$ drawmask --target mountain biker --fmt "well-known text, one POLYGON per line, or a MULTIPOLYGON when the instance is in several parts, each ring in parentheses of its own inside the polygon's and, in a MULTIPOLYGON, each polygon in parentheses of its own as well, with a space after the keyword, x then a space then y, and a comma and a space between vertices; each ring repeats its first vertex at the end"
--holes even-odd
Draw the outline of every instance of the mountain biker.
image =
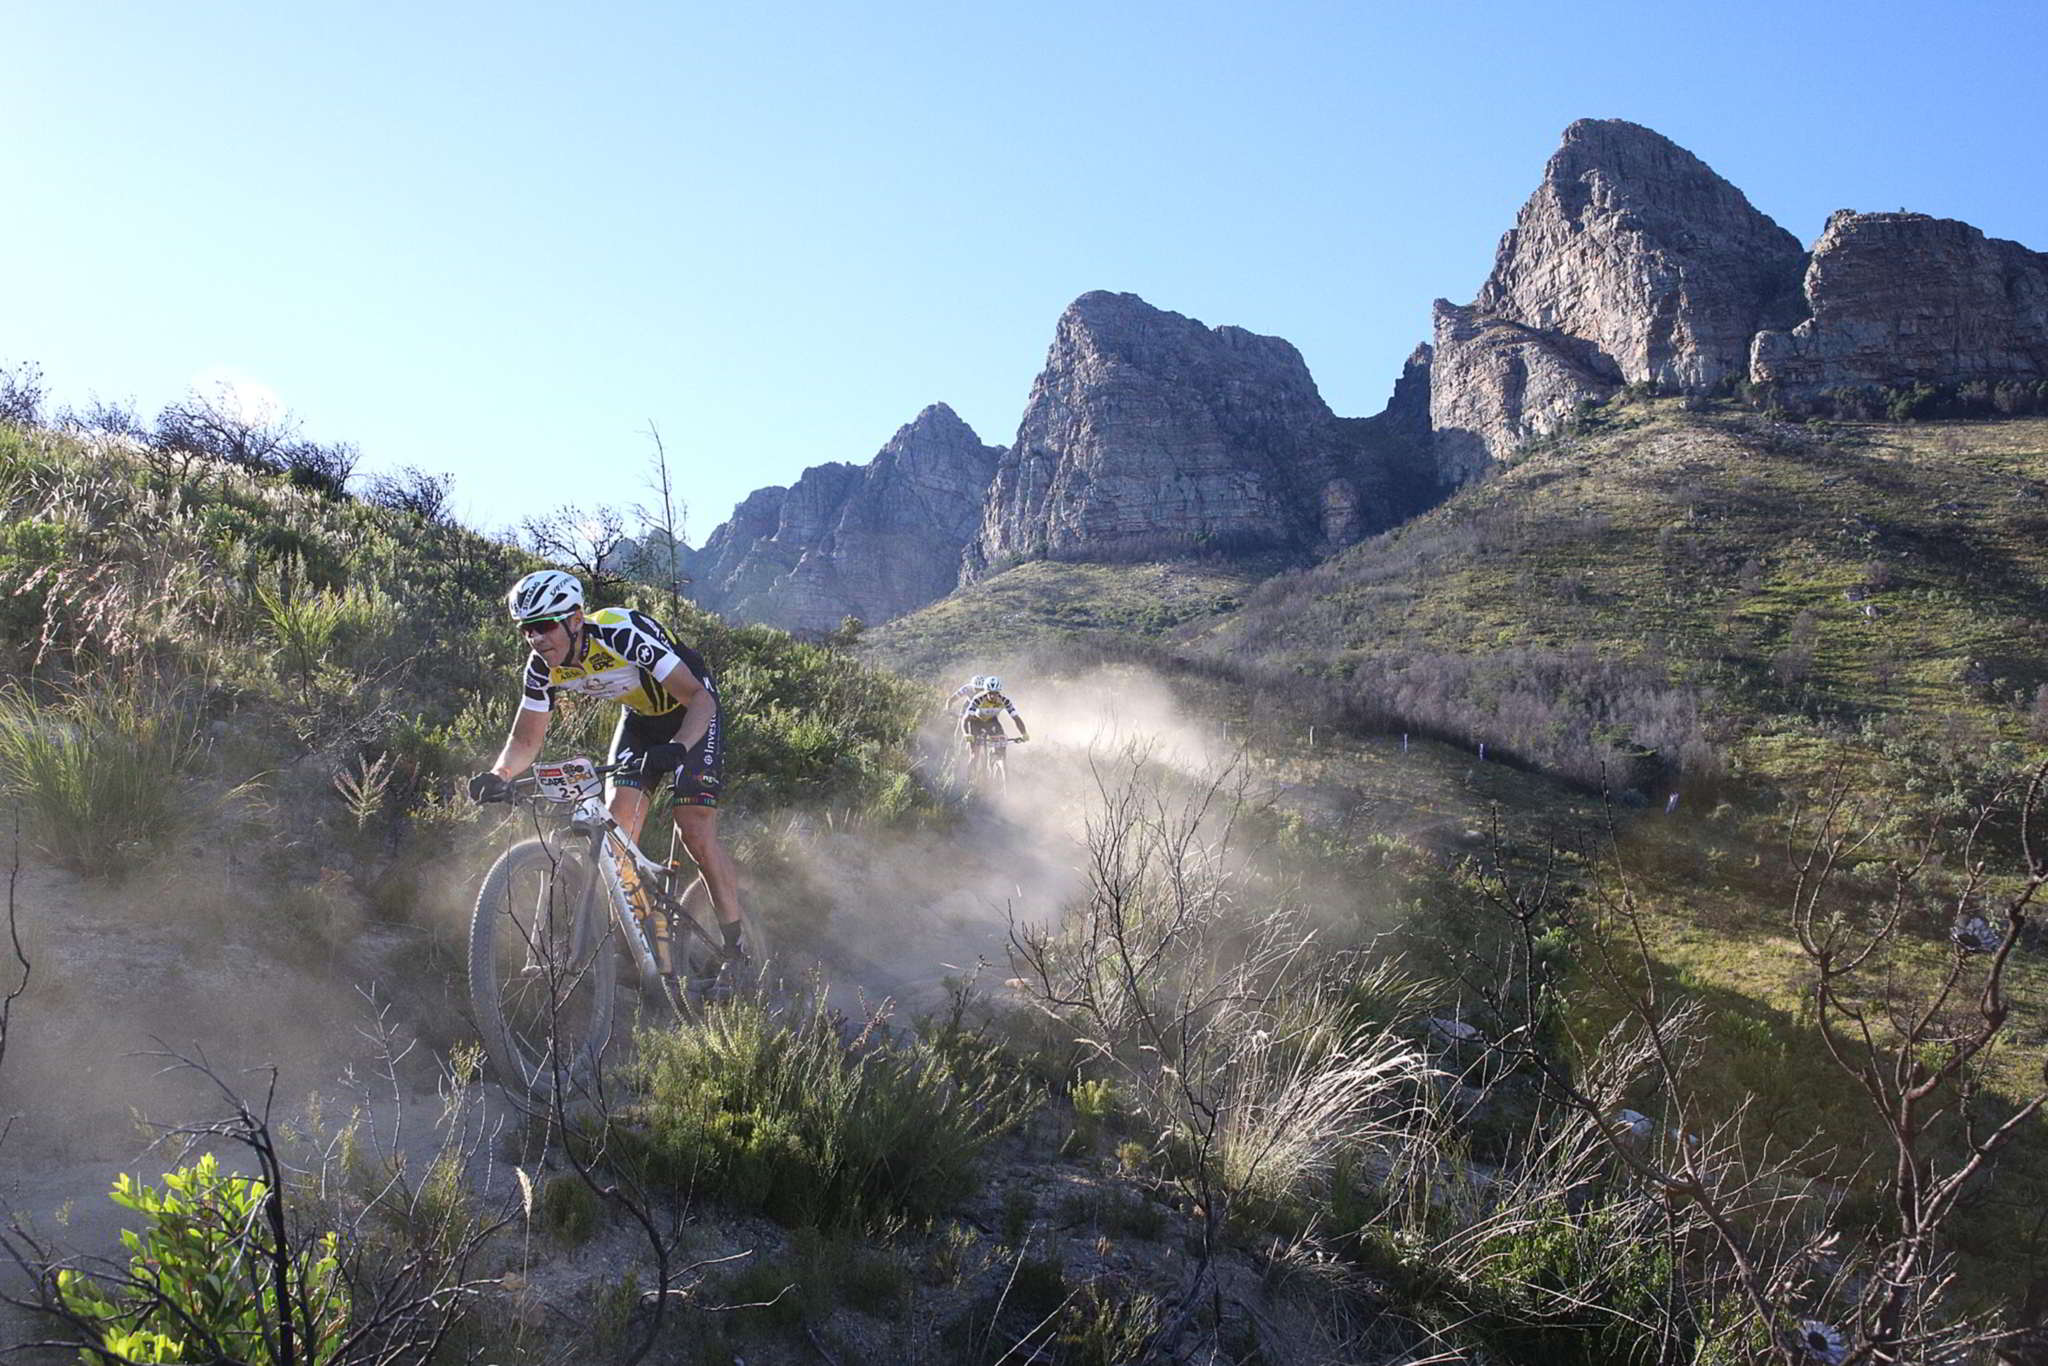
POLYGON ((1001 717, 1007 713, 1014 723, 1018 732, 1014 742, 1029 741, 1028 728, 1012 703, 1002 692, 1002 679, 998 676, 990 675, 976 679, 982 689, 971 697, 962 713, 961 732, 964 742, 971 746, 976 739, 1004 736, 1001 717))
POLYGON ((719 707, 713 677, 696 651, 675 641, 661 624, 643 613, 616 606, 586 614, 582 583, 569 573, 550 569, 527 574, 507 592, 508 610, 531 649, 524 673, 523 697, 506 742, 491 769, 472 778, 469 793, 479 803, 510 799, 511 777, 528 769, 540 752, 558 694, 620 701, 624 709, 612 742, 611 762, 627 766, 609 777, 611 815, 636 844, 652 795, 666 775, 673 784, 673 818, 678 838, 696 862, 718 918, 729 964, 746 959, 736 867, 717 834, 717 798, 721 783, 719 707))
POLYGON ((965 699, 972 697, 987 689, 988 681, 986 676, 977 675, 954 690, 948 699, 948 705, 958 705, 965 699))

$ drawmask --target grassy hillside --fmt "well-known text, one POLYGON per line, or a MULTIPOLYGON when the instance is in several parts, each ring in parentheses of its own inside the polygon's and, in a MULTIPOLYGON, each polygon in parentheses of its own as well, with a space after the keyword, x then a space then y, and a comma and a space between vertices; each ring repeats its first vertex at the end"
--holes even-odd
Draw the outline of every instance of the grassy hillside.
MULTIPOLYGON (((227 787, 317 754, 334 770, 376 771, 383 785, 373 815, 402 832, 419 815, 440 812, 456 783, 496 753, 512 714, 524 648, 502 615, 504 587, 539 562, 464 528, 301 486, 282 474, 204 461, 154 461, 147 451, 93 445, 49 431, 0 424, 0 657, 15 684, 7 701, 17 719, 39 709, 86 719, 115 705, 162 719, 193 739, 192 769, 227 787)), ((713 665, 727 701, 735 804, 765 810, 821 796, 858 805, 888 795, 899 802, 916 694, 830 650, 763 629, 734 629, 695 609, 634 590, 624 598, 663 617, 713 665)), ((549 743, 601 751, 608 741, 615 708, 568 707, 549 743)))
MULTIPOLYGON (((1757 1143, 1840 1145, 1813 1166, 1869 1214, 1875 1178, 1854 1160, 1887 1141, 1872 1114, 1819 1046, 1809 957, 1800 947, 1785 823, 1799 802, 1843 790, 1836 831, 1869 835, 1825 900, 1840 925, 1862 925, 1895 894, 1909 906, 1866 998, 1932 999, 1957 959, 1946 938, 1956 916, 2026 889, 2011 815, 1992 820, 1975 850, 1991 871, 1974 890, 1960 872, 1969 814, 2048 749, 2048 422, 1784 423, 1731 407, 1619 400, 1416 521, 1312 568, 1281 573, 1248 590, 1241 605, 1144 631, 1132 610, 1148 582, 1128 567, 1025 565, 874 634, 881 652, 921 639, 943 643, 926 658, 970 661, 1031 639, 1007 624, 1118 604, 1125 632, 1070 641, 1148 657, 1257 749, 1330 837, 1358 846, 1389 830, 1447 829, 1474 819, 1472 799, 1483 790, 1523 858, 1551 837, 1568 844, 1572 1018, 1594 1035, 1617 1017, 1593 947, 1603 926, 1635 925, 1662 991, 1701 1005, 1702 1050, 1687 1079, 1709 1113, 1749 1108, 1757 1143), (1482 743, 1490 755, 1622 797, 1610 845, 1602 813, 1552 784, 1473 762, 1482 743), (1930 852, 1934 869, 1896 894, 1887 879, 1930 852)), ((1957 1234, 1971 1280, 2013 1288, 2042 1252, 2025 1219, 2048 1184, 2038 1119, 1957 1234)), ((2032 937, 2006 968, 2013 1038, 2034 1038, 2048 1022, 2048 975, 2032 937)), ((1983 1079, 1996 1107, 2021 1104, 2040 1083, 2036 1058, 2008 1046, 1986 1055, 1983 1079)), ((1441 902, 1444 928, 1462 924, 1454 895, 1441 902)), ((1034 655, 1035 668, 1059 669, 1058 649, 1034 655)))
MULTIPOLYGON (((2009 815, 1992 819, 1964 854, 1972 811, 2048 755, 2048 423, 1787 424, 1740 412, 1658 401, 1614 403, 1408 526, 1252 590, 1241 609, 1190 628, 1184 650, 1257 686, 1319 697, 1367 731, 1411 728, 1520 758, 1559 775, 1650 796, 1648 812, 1621 811, 1611 850, 1579 867, 1589 926, 1625 907, 1666 990, 1701 1004, 1708 1043, 1690 1078, 1726 1112, 1748 1104, 1754 1131, 1791 1146, 1824 1134, 1842 1147, 1822 1167, 1847 1187, 1864 1188, 1853 1158, 1886 1141, 1858 1096, 1820 1051, 1814 1027, 1813 963, 1800 946, 1787 823, 1800 805, 1842 796, 1834 833, 1866 836, 1826 901, 1839 926, 1867 926, 1895 894, 1909 905, 1865 999, 1933 1000, 1957 959, 1946 939, 1952 920, 2028 888, 2021 834, 2009 815), (1961 874, 1972 857, 1986 860, 1983 885, 1961 874), (1917 882, 1894 893, 1894 873, 1918 866, 1917 882), (1665 793, 1679 793, 1676 815, 1659 815, 1665 793)), ((1999 1178, 2009 1199, 1982 1198, 1962 1239, 1973 1274, 2015 1284, 2041 1254, 2025 1215, 2048 1185, 2039 1120, 1999 1178)), ((2048 1020, 2048 970, 2032 937, 2007 968, 2014 1038, 2035 1038, 2048 1020)), ((1988 1055, 1983 1076, 2001 1105, 2019 1105, 2040 1087, 2038 1058, 2012 1047, 1988 1055)), ((1582 955, 1574 993, 1588 1029, 1602 1018, 1599 959, 1582 955)), ((1508 800, 1501 813, 1510 828, 1535 829, 1553 814, 1508 800)), ((1901 1014, 1875 1028, 1880 1040, 1897 1040, 1901 1014)))
POLYGON ((2048 422, 1797 425, 1655 400, 1600 409, 1578 431, 1529 449, 1495 478, 1408 525, 1313 568, 1271 579, 1202 633, 1196 652, 1279 674, 1321 677, 1355 707, 1504 747, 1587 781, 1641 747, 1657 751, 1668 776, 1803 781, 1839 758, 1888 764, 1901 784, 1925 783, 1943 762, 2042 737, 2048 711, 2048 422))
POLYGON ((1096 564, 1033 560, 970 586, 918 611, 867 631, 860 640, 860 654, 881 666, 912 677, 940 680, 962 673, 982 672, 1006 659, 1042 653, 1054 658, 1062 648, 1156 638, 1194 619, 1228 611, 1240 604, 1245 593, 1277 567, 1269 564, 1224 562, 1096 564))
MULTIPOLYGON (((1227 1283, 1198 1331, 1238 1346, 1327 1335, 1295 1291, 1267 1287, 1257 1247, 1275 1231, 1313 1228, 1327 1162, 1259 1156, 1295 1139, 1277 1108, 1305 1074, 1341 1099, 1318 1120, 1318 1144, 1348 1144, 1379 1108, 1412 1109, 1420 1057, 1404 1036, 1430 993, 1396 983, 1394 1015, 1359 1016, 1336 950, 1375 938, 1451 880, 1441 862, 1393 839, 1355 851, 1342 829, 1364 787, 1343 777, 1343 805, 1313 819, 1274 810, 1171 767, 1124 779, 1075 761, 1058 773, 1070 806, 1036 802, 890 829, 932 800, 911 777, 910 728, 926 693, 831 650, 642 599, 702 650, 724 684, 742 868, 770 921, 831 910, 807 885, 871 887, 867 948, 891 959, 937 958, 934 896, 1030 895, 1052 912, 1047 970, 1101 954, 1057 922, 1077 873, 1069 835, 1111 800, 1132 836, 1129 888, 1167 928, 1163 887, 1218 879, 1154 952, 1159 979, 1126 983, 1145 1000, 1017 1009, 962 985, 951 1012, 904 1027, 882 1005, 854 1031, 821 991, 788 1013, 743 1003, 696 1029, 647 1042, 639 1071, 620 1075, 619 1167, 602 1170, 663 1210, 688 1205, 697 1232, 761 1263, 694 1275, 680 1331, 707 1361, 804 1359, 823 1340, 845 1360, 997 1361, 1023 1340, 1041 1360, 1122 1361, 1167 1320, 1166 1293, 1227 1283), (1238 983, 1177 1070, 1129 1029, 1131 1008, 1213 1011, 1177 997, 1222 969, 1238 983), (1247 943, 1300 930, 1321 950, 1245 959, 1247 943), (1318 1010, 1292 1052, 1267 1047, 1305 1000, 1318 1010), (1225 1146, 1198 1128, 1219 1107, 1244 1117, 1225 1146), (1092 1059, 1073 1040, 1113 1030, 1112 1058, 1092 1059)), ((434 1077, 477 1106, 460 1001, 459 912, 479 866, 514 833, 455 795, 503 736, 522 650, 501 616, 500 593, 529 559, 453 526, 294 483, 286 474, 0 425, 0 648, 12 681, 0 704, 0 786, 25 819, 30 895, 21 909, 38 975, 12 1015, 6 1083, 37 1112, 8 1151, 35 1195, 66 1135, 47 1101, 166 1021, 210 1048, 271 1050, 297 1083, 328 1059, 354 980, 374 981, 406 1027, 446 1050, 434 1077)), ((451 1231, 506 1221, 491 1270, 517 1269, 481 1303, 462 1295, 458 1340, 495 1360, 619 1359, 645 1318, 629 1287, 652 1265, 628 1220, 569 1167, 559 1129, 448 1129, 448 1149, 414 1180, 356 1119, 327 1134, 315 1109, 302 1217, 368 1258, 365 1283, 414 1255, 444 1270, 451 1231), (466 1190, 460 1174, 496 1162, 490 1190, 466 1190)), ((1438 756, 1439 778, 1410 792, 1384 767, 1367 802, 1402 800, 1423 843, 1461 845, 1485 802, 1458 788, 1455 756, 1438 756)), ((1294 729, 1226 692, 1196 706, 1285 750, 1294 729)), ((1111 636, 1184 616, 1126 594, 1110 616, 1068 614, 1111 636)), ((1235 580, 1138 567, 1138 582, 1185 584, 1190 601, 1213 606, 1235 580)), ((601 748, 612 716, 599 707, 565 718, 557 748, 601 748)), ((167 1097, 112 1083, 94 1101, 158 1109, 167 1097)), ((1305 787, 1319 771, 1306 756, 1277 778, 1305 787)))
MULTIPOLYGON (((1034 727, 1008 790, 926 822, 911 730, 933 695, 832 650, 648 601, 702 649, 725 683, 746 875, 808 929, 844 907, 863 951, 899 969, 968 947, 941 1009, 907 1024, 882 1005, 854 1029, 822 988, 774 1010, 750 1000, 642 1045, 594 1183, 571 1169, 582 1147, 544 1124, 504 1138, 497 1197, 436 1176, 391 1212, 341 1170, 309 1218, 352 1207, 406 1248, 426 1199, 518 1230, 517 1268, 461 1328, 494 1361, 620 1356, 651 1320, 631 1291, 657 1264, 605 1188, 691 1218, 675 1261, 713 1269, 658 1303, 694 1359, 1111 1362, 1143 1359, 1746 1363, 1802 1318, 1854 1319, 1898 1230, 1883 1130, 1818 1045, 1833 1017, 1816 1005, 1770 802, 1856 762, 1854 819, 1883 825, 1819 903, 1833 932, 1868 928, 1914 819, 1955 815, 2027 746, 2040 682, 2042 426, 1815 429, 1640 403, 1615 407, 1401 531, 1260 584, 1255 567, 1025 564, 865 637, 868 656, 931 678, 1030 661, 1016 694, 1034 727), (1704 1164, 1743 1204, 1718 1230, 1632 1163, 1704 1164), (1661 1071, 1609 1031, 1642 999, 1699 1006, 1668 1021, 1680 1062, 1661 1071), (1594 791, 1603 762, 1682 802, 1605 808, 1594 791), (1767 1304, 1731 1272, 1730 1239, 1788 1288, 1767 1304), (1551 1109, 1534 1080, 1546 1068, 1585 1090, 1583 1106, 1551 1109), (1012 951, 996 973, 969 968, 992 930, 1012 951), (1650 1137, 1608 1142, 1626 1106, 1650 1137), (1792 1242, 1824 1227, 1838 1240, 1810 1256, 1792 1242)), ((51 432, 0 426, 0 650, 17 682, 0 704, 0 772, 46 848, 77 866, 256 867, 207 913, 304 960, 338 958, 361 923, 322 911, 351 885, 380 888, 375 914, 399 922, 439 894, 415 876, 429 859, 503 844, 452 792, 503 735, 520 648, 498 615, 498 593, 529 561, 463 530, 245 468, 90 447, 51 432)), ((2015 889, 2016 824, 2005 818, 1975 850, 1949 840, 1901 894, 1908 914, 1855 984, 1867 1004, 1985 966, 1946 943, 1956 895, 1989 911, 2015 889)), ((1965 1259, 1957 1294, 1913 1290, 1931 1328, 1954 1336, 1957 1306, 2003 1313, 2032 1274, 2044 1180, 2036 1120, 2019 1152, 1934 1244, 1965 1259)), ((2047 975, 2029 951, 2006 968, 2011 1041, 2038 1036, 2047 975)), ((2005 1041, 1984 1054, 1982 1102, 2008 1108, 2025 1094, 2033 1055, 2005 1041)), ((1874 1042, 1934 1068, 1955 1048, 1878 1023, 1874 1042)), ((97 898, 90 913, 136 927, 170 900, 97 898)), ((24 1018, 87 1011, 82 992, 24 997, 24 1018)), ((430 932, 414 967, 452 981, 456 956, 430 932)), ((559 740, 601 748, 610 716, 591 708, 559 740)), ((1947 1171, 1960 1136, 1933 1129, 1924 1156, 1947 1171)))

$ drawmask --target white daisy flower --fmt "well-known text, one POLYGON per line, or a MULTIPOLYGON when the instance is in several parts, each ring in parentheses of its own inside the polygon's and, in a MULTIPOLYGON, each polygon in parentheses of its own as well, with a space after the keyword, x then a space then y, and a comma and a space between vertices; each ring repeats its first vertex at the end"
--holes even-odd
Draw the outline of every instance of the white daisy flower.
POLYGON ((1847 1343, 1839 1330, 1818 1320, 1807 1319, 1800 1321, 1795 1334, 1795 1343, 1807 1359, 1825 1366, 1840 1366, 1848 1354, 1847 1343))
POLYGON ((1951 940, 1967 952, 1993 952, 1999 945, 2003 937, 1981 916, 1973 916, 1955 923, 1951 931, 1951 940))

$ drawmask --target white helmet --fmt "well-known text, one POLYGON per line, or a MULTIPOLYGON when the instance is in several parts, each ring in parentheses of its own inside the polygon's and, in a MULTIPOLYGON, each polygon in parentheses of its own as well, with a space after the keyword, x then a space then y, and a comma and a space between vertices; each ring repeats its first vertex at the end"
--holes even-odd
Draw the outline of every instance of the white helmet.
POLYGON ((528 574, 516 583, 507 594, 507 605, 510 616, 517 622, 564 616, 570 611, 584 607, 583 589, 579 580, 564 571, 549 569, 528 574))
POLYGON ((971 681, 971 686, 978 690, 986 690, 989 685, 987 676, 981 675, 976 675, 971 681))
POLYGON ((984 683, 987 690, 1000 692, 1002 688, 1002 681, 1000 677, 994 675, 990 675, 985 678, 984 683))

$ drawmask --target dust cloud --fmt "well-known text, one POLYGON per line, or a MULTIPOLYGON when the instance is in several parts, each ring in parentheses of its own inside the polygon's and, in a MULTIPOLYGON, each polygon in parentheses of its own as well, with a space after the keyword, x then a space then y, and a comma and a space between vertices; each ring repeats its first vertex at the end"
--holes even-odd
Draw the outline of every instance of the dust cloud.
MULTIPOLYGON (((956 802, 953 818, 930 829, 900 832, 836 828, 802 820, 785 833, 804 890, 791 917, 816 921, 787 926, 799 940, 819 931, 821 968, 847 1010, 891 1000, 906 1014, 931 1009, 943 1002, 947 980, 963 978, 984 963, 997 979, 1006 976, 1011 925, 1053 922, 1083 887, 1088 822, 1100 817, 1104 793, 1142 767, 1170 783, 1203 784, 1241 768, 1245 757, 1223 729, 1183 704, 1166 681, 1134 666, 1107 666, 1064 677, 1008 661, 998 671, 1032 738, 1007 750, 1007 781, 993 790, 968 790, 955 712, 939 707, 919 738, 920 770, 956 802)), ((755 897, 758 906, 789 890, 786 878, 771 878, 755 897)))
MULTIPOLYGON (((219 1119, 230 1105, 224 1086, 258 1112, 290 1125, 317 1091, 346 1110, 394 1094, 433 1095, 440 1078, 435 1048, 419 1048, 389 1076, 376 1038, 379 1012, 387 1009, 407 1040, 418 1036, 422 1022, 451 1016, 453 1005, 434 968, 437 931, 376 920, 356 892, 330 876, 307 888, 233 864, 214 841, 198 840, 199 849, 162 859, 123 882, 90 881, 35 861, 28 850, 12 882, 16 918, 31 971, 28 988, 14 1004, 0 1084, 0 1218, 21 1218, 71 1247, 107 1249, 127 1214, 106 1198, 114 1174, 128 1170, 154 1182, 185 1151, 176 1129, 219 1119), (206 1064, 220 1084, 178 1063, 180 1057, 206 1064)), ((221 1149, 222 1160, 240 1167, 246 1155, 221 1149)))
MULTIPOLYGON (((431 1094, 448 1045, 468 1037, 460 969, 467 908, 488 857, 531 830, 481 830, 405 918, 375 915, 361 889, 331 869, 316 882, 237 867, 215 847, 185 854, 113 888, 34 864, 21 877, 17 900, 37 979, 16 1010, 17 1027, 0 1079, 0 1118, 19 1116, 0 1153, 0 1192, 13 1209, 40 1218, 73 1205, 87 1225, 114 1213, 104 1193, 114 1171, 133 1168, 146 1142, 134 1116, 170 1125, 216 1115, 221 1099, 190 1074, 164 1075, 157 1049, 199 1052, 244 1095, 262 1096, 277 1065, 281 1117, 314 1091, 345 1092, 344 1078, 371 1063, 373 1006, 361 992, 372 984, 406 1030, 421 1037, 413 1094, 431 1094)), ((903 1022, 944 1005, 948 983, 988 966, 987 983, 1008 976, 1011 925, 1053 922, 1086 887, 1087 826, 1102 815, 1104 794, 1140 767, 1183 789, 1252 770, 1239 743, 1153 672, 1121 664, 1059 674, 1026 660, 995 661, 1032 737, 1008 752, 1007 783, 994 791, 966 792, 955 713, 935 700, 916 755, 920 776, 946 795, 940 815, 908 830, 850 823, 817 813, 734 819, 727 828, 757 913, 810 960, 849 1014, 890 1002, 903 1022)))

